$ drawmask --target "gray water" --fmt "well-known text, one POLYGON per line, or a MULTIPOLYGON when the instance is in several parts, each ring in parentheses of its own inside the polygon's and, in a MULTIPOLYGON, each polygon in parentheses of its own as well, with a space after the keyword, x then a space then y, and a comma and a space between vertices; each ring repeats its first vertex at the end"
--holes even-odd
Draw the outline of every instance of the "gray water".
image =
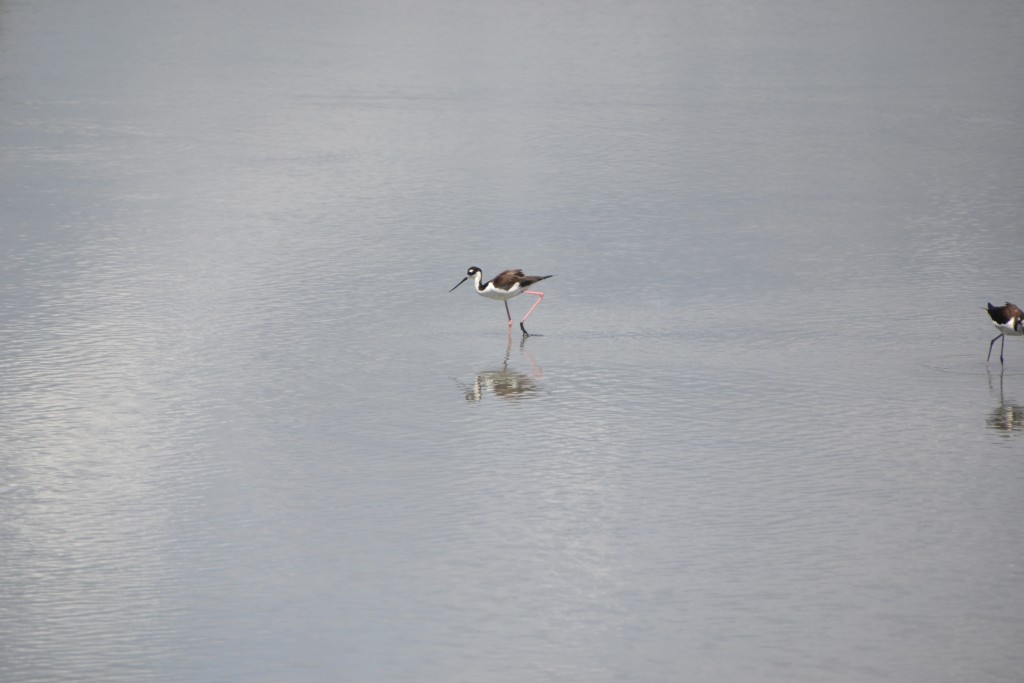
MULTIPOLYGON (((0 0, 0 680, 15 683, 62 681, 1020 681, 1024 658, 1024 341, 1007 338, 1004 365, 984 361, 994 330, 981 306, 1024 299, 1024 5, 1014 0, 615 2, 544 1, 204 2, 0 0), (523 335, 508 331, 502 304, 453 287, 470 266, 552 275, 523 335)), ((534 297, 509 302, 518 320, 534 297)))

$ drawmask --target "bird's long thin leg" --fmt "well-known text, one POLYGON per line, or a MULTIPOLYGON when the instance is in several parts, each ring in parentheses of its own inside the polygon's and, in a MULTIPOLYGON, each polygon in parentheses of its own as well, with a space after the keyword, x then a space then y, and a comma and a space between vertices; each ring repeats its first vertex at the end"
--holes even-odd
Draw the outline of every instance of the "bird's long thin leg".
POLYGON ((1005 335, 1000 334, 991 340, 988 355, 986 361, 987 364, 990 360, 992 349, 995 341, 999 339, 1005 335))
POLYGON ((524 325, 525 321, 537 306, 540 304, 544 297, 544 293, 526 290, 524 293, 533 295, 538 297, 537 301, 532 306, 520 322, 520 326, 525 336, 530 336, 526 330, 524 325))
POLYGON ((513 323, 507 302, 507 300, 504 301, 506 312, 508 320, 508 326, 510 329, 513 323))
POLYGON ((1003 353, 1005 346, 1005 335, 1002 335, 1001 349, 1000 356, 1000 360, 1001 366, 1004 362, 1003 353))

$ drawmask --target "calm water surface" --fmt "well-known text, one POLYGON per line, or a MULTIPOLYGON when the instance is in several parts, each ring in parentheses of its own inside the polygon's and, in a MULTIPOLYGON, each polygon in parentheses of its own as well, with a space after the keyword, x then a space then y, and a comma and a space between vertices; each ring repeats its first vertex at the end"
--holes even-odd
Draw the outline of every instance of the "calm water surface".
MULTIPOLYGON (((1005 369, 983 361, 993 330, 981 306, 1024 299, 1024 39, 1024 6, 1017 2, 507 2, 39 2, 0 0, 0 584, 0 679, 14 683, 62 681, 1017 681, 1024 662, 1024 342, 1007 339, 1005 369), (506 335, 504 306, 453 286, 470 265, 554 275, 528 325, 535 336, 506 335)), ((533 300, 512 300, 514 316, 533 300)))

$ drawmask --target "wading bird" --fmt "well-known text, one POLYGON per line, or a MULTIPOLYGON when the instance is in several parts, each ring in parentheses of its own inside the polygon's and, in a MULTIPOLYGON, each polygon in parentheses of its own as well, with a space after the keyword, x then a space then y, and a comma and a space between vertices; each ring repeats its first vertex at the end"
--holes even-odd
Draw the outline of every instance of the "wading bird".
POLYGON ((991 340, 986 364, 990 360, 992 348, 996 340, 1002 339, 1000 358, 1001 365, 1004 361, 1003 356, 1003 350, 1005 346, 1005 335, 1016 336, 1024 336, 1024 322, 1022 318, 1024 314, 1018 306, 1006 301, 1003 306, 997 307, 988 302, 987 310, 992 322, 1001 333, 991 340))
POLYGON ((456 285, 449 292, 453 291, 468 279, 472 279, 477 293, 487 298, 504 301, 508 320, 508 327, 512 326, 512 320, 507 301, 523 293, 529 294, 539 297, 519 323, 524 335, 530 336, 524 325, 525 321, 533 311, 542 301, 544 296, 543 292, 529 291, 528 287, 542 280, 552 277, 551 275, 539 276, 532 276, 524 275, 522 270, 516 269, 504 271, 486 283, 482 283, 483 278, 482 271, 474 266, 467 269, 467 275, 456 285))

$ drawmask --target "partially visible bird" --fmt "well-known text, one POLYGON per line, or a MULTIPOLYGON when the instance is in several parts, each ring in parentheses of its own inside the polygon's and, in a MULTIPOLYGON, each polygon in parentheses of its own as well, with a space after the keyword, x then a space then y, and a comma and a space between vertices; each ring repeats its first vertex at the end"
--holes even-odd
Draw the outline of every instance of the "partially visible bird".
POLYGON ((453 291, 468 279, 473 279, 475 291, 483 297, 504 301, 508 320, 508 326, 511 327, 512 321, 507 301, 521 294, 525 293, 537 296, 537 300, 519 323, 524 335, 530 336, 524 325, 525 321, 533 311, 542 301, 544 296, 543 292, 529 291, 528 287, 542 280, 552 277, 552 275, 538 276, 525 275, 521 269, 505 270, 486 283, 482 283, 483 278, 482 271, 474 266, 467 269, 467 275, 456 285, 449 292, 453 291))
POLYGON ((1024 312, 1017 306, 1009 302, 1005 302, 1004 306, 996 307, 989 303, 987 305, 987 310, 992 322, 1001 333, 991 340, 986 364, 990 360, 992 348, 996 340, 1002 339, 1000 358, 1001 365, 1004 361, 1003 356, 1003 350, 1005 346, 1005 335, 1016 336, 1024 336, 1024 312))

